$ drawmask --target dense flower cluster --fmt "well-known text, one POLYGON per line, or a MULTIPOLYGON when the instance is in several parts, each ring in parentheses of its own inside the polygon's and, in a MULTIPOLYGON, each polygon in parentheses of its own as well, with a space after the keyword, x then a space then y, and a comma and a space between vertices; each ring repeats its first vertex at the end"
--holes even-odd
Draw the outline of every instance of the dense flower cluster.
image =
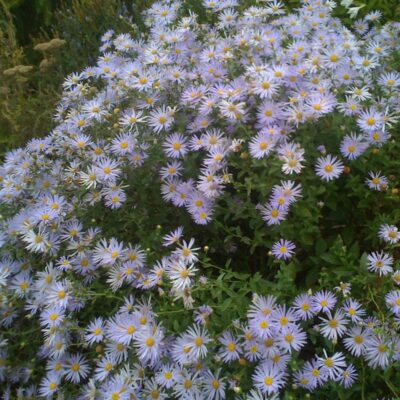
MULTIPOLYGON (((56 113, 57 125, 47 138, 31 140, 25 148, 9 152, 0 170, 0 201, 5 218, 0 221, 0 326, 11 329, 22 319, 38 319, 42 342, 36 353, 46 367, 39 379, 25 363, 18 371, 7 366, 9 338, 0 337, 0 380, 7 384, 8 399, 15 388, 26 397, 50 397, 76 385, 81 399, 224 399, 229 396, 253 400, 270 398, 291 382, 311 392, 332 380, 348 389, 358 377, 351 359, 362 358, 370 368, 385 368, 400 360, 400 290, 392 290, 384 296, 389 315, 385 321, 368 314, 361 300, 352 298, 350 284, 342 283, 335 291, 323 290, 300 294, 288 305, 279 304, 277 298, 254 295, 246 318, 232 322, 231 328, 212 336, 208 327, 215 311, 207 304, 195 308, 192 324, 183 332, 170 332, 164 327, 162 312, 157 312, 157 298, 166 296, 189 310, 195 305, 192 290, 207 283, 207 278, 198 275, 200 252, 193 238, 184 239, 182 226, 164 236, 155 261, 148 262, 148 251, 139 244, 127 243, 101 233, 105 229, 84 216, 96 204, 116 211, 126 203, 130 175, 145 164, 146 158, 155 157, 163 199, 177 207, 185 208, 197 225, 212 224, 214 206, 231 181, 230 158, 240 152, 257 160, 276 157, 288 179, 273 187, 269 200, 256 206, 267 226, 278 225, 289 216, 291 206, 302 196, 302 186, 290 177, 300 176, 305 164, 312 164, 320 184, 337 179, 345 170, 344 164, 361 156, 372 146, 381 146, 391 138, 388 130, 397 120, 395 116, 400 112, 400 73, 390 70, 387 61, 392 52, 399 49, 399 24, 375 25, 373 15, 357 22, 354 33, 332 16, 333 1, 308 0, 295 12, 286 14, 280 1, 270 1, 241 11, 237 0, 203 1, 203 6, 214 16, 215 24, 199 24, 194 13, 182 17, 182 3, 168 0, 154 3, 145 13, 148 35, 138 38, 109 31, 102 37, 102 55, 96 65, 65 79, 64 94, 56 113), (335 111, 350 121, 355 130, 345 133, 336 154, 328 154, 323 144, 309 155, 295 139, 299 125, 315 122, 335 111), (111 316, 90 307, 100 281, 106 285, 107 295, 119 297, 123 302, 111 316), (342 348, 314 354, 299 367, 291 363, 316 335, 342 348), (251 365, 249 392, 242 398, 231 364, 251 365), (89 311, 90 321, 80 320, 89 311)), ((382 277, 391 274, 393 284, 400 285, 400 272, 395 270, 392 249, 400 240, 398 227, 384 223, 377 234, 387 246, 368 255, 368 269, 382 277)), ((287 260, 295 254, 296 245, 278 237, 270 252, 277 258, 287 260)), ((384 191, 389 180, 378 170, 362 178, 371 190, 384 191)))

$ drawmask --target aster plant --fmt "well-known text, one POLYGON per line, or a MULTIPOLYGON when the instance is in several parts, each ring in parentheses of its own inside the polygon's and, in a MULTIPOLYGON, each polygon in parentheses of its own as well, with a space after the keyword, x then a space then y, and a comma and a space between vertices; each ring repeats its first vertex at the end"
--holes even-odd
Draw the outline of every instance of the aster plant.
POLYGON ((43 139, 32 139, 25 147, 9 152, 0 168, 0 380, 4 398, 137 399, 275 399, 314 398, 366 399, 398 395, 400 348, 400 273, 398 269, 399 219, 394 157, 398 150, 395 129, 400 108, 400 73, 393 68, 400 45, 400 24, 379 22, 379 13, 368 15, 348 28, 334 15, 335 1, 308 0, 289 13, 279 1, 267 1, 248 7, 235 0, 203 1, 199 15, 179 1, 156 1, 144 14, 146 30, 142 35, 105 33, 101 45, 102 54, 95 65, 66 78, 62 99, 55 112, 56 127, 43 139))

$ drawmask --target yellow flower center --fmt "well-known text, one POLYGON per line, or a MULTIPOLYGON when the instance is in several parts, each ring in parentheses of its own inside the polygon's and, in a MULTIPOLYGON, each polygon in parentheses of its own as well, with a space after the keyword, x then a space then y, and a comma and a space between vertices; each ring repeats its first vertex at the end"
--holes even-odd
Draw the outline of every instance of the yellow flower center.
POLYGON ((272 385, 274 381, 272 377, 268 376, 266 377, 265 377, 264 381, 265 385, 270 386, 272 385))
POLYGON ((77 363, 73 363, 71 367, 72 371, 76 372, 80 371, 80 365, 77 363))
POLYGON ((152 347, 155 343, 155 342, 154 338, 151 337, 146 340, 146 344, 148 347, 152 347))

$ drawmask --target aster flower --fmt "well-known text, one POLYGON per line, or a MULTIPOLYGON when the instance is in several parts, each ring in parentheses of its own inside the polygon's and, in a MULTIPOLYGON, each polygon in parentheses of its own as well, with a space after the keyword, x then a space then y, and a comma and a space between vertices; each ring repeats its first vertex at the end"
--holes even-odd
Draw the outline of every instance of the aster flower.
POLYGON ((316 165, 316 174, 324 180, 329 181, 338 178, 344 169, 342 162, 335 157, 330 155, 325 156, 327 157, 322 157, 318 158, 316 165))
POLYGON ((389 360, 391 352, 391 347, 387 340, 383 337, 379 336, 372 336, 368 342, 368 346, 366 347, 365 354, 365 358, 368 364, 372 368, 378 368, 376 367, 385 368, 389 364, 389 360))
POLYGON ((347 318, 350 318, 351 321, 355 323, 359 323, 363 321, 362 320, 366 313, 361 304, 357 301, 353 299, 350 298, 346 300, 346 301, 342 306, 343 311, 344 311, 347 318))
POLYGON ((321 311, 325 312, 332 311, 337 301, 337 300, 334 294, 328 291, 323 290, 318 292, 312 297, 312 307, 315 312, 321 312, 321 311))
POLYGON ((345 136, 342 141, 340 145, 340 150, 343 156, 349 158, 347 159, 353 160, 357 158, 364 152, 368 145, 364 141, 364 136, 358 136, 354 134, 350 134, 345 136))
POLYGON ((372 108, 364 111, 360 113, 357 119, 357 123, 358 125, 363 131, 368 132, 378 130, 382 128, 383 127, 384 119, 384 115, 380 112, 372 108))
POLYGON ((290 353, 293 351, 299 351, 306 343, 307 334, 298 326, 294 324, 290 324, 282 333, 281 337, 278 343, 278 346, 285 351, 290 353))
POLYGON ((382 251, 380 252, 373 252, 368 255, 368 270, 374 272, 378 273, 380 276, 385 275, 393 271, 392 264, 393 266, 393 257, 386 253, 382 251))
POLYGON ((181 226, 172 232, 168 234, 163 237, 163 245, 167 247, 178 242, 182 236, 183 232, 183 227, 181 226))
POLYGON ((174 133, 166 138, 163 145, 165 153, 169 157, 175 158, 179 158, 185 155, 188 150, 187 149, 186 141, 182 135, 178 133, 174 133))
POLYGON ((395 315, 400 315, 400 291, 398 290, 392 290, 385 296, 385 300, 387 305, 395 315))
POLYGON ((329 357, 324 350, 324 357, 318 357, 318 361, 320 366, 325 370, 327 374, 331 379, 336 380, 343 374, 343 370, 347 368, 345 358, 343 354, 338 352, 329 357))
POLYGON ((337 340, 337 338, 342 336, 346 332, 348 321, 346 320, 343 312, 339 310, 332 315, 329 310, 327 313, 327 318, 320 317, 321 321, 324 321, 320 325, 321 333, 326 337, 332 340, 337 340))
POLYGON ((193 325, 193 327, 189 328, 186 332, 184 336, 184 340, 186 344, 189 348, 189 358, 196 360, 200 358, 204 358, 207 354, 208 350, 207 349, 207 345, 211 340, 206 329, 199 325, 193 325))
POLYGON ((346 336, 343 340, 344 345, 347 350, 353 355, 358 357, 364 354, 369 344, 369 340, 370 340, 372 336, 369 330, 359 326, 351 328, 346 334, 346 336))
POLYGON ((282 388, 285 383, 285 373, 281 371, 270 363, 265 362, 256 368, 252 378, 255 387, 263 393, 268 395, 276 393, 282 388))
POLYGON ((267 222, 268 225, 278 225, 282 222, 281 221, 285 220, 288 213, 288 208, 278 207, 274 207, 269 204, 265 204, 267 205, 262 205, 258 206, 258 207, 261 212, 263 220, 267 222))
POLYGON ((103 319, 101 317, 97 317, 99 318, 96 318, 90 323, 86 329, 86 332, 85 339, 89 345, 90 344, 101 342, 104 339, 105 327, 103 319))
POLYGON ((160 385, 167 388, 167 389, 172 388, 175 383, 178 379, 179 375, 179 370, 175 367, 170 364, 165 364, 167 365, 162 365, 161 369, 156 373, 155 378, 156 382, 160 385))
POLYGON ((140 328, 140 321, 138 316, 134 314, 123 313, 121 314, 117 314, 108 321, 106 327, 107 337, 116 342, 126 345, 128 345, 137 334, 140 328))
POLYGON ((218 353, 222 360, 227 363, 240 359, 241 349, 238 339, 235 338, 231 332, 227 331, 222 334, 222 335, 219 339, 219 341, 222 345, 218 353))
POLYGON ((294 300, 293 305, 292 307, 296 316, 300 319, 305 320, 309 319, 313 317, 314 313, 312 309, 312 300, 311 296, 305 293, 297 296, 294 300))
POLYGON ((347 389, 353 385, 357 378, 357 375, 356 370, 353 364, 349 364, 347 368, 343 371, 341 376, 338 378, 339 383, 347 389))
POLYGON ((191 286, 193 282, 193 278, 198 269, 192 264, 189 265, 181 261, 177 262, 174 262, 170 267, 167 272, 168 276, 172 283, 174 288, 178 290, 183 290, 186 288, 191 286))
POLYGON ((286 260, 291 258, 294 254, 295 246, 292 242, 284 239, 282 239, 277 242, 273 244, 272 250, 272 254, 277 258, 286 260))
POLYGON ((86 359, 82 355, 78 354, 74 354, 69 356, 66 360, 66 368, 65 379, 76 384, 87 377, 89 373, 90 369, 86 359))
POLYGON ((134 339, 134 344, 137 350, 137 354, 140 360, 144 362, 149 363, 153 365, 159 360, 160 356, 160 349, 164 336, 164 332, 160 326, 147 326, 144 328, 139 330, 137 334, 134 339))
POLYGON ((209 370, 203 375, 204 385, 202 389, 202 395, 208 398, 217 400, 221 400, 225 399, 226 384, 223 377, 221 377, 221 369, 218 369, 214 374, 209 370))
POLYGON ((393 225, 385 224, 384 224, 380 226, 379 231, 379 237, 389 244, 396 244, 400 239, 400 232, 399 232, 397 227, 393 225))
POLYGON ((174 122, 174 110, 169 107, 164 106, 151 112, 148 118, 148 124, 151 126, 155 133, 158 133, 163 130, 169 131, 174 122))
POLYGON ((370 170, 369 175, 369 176, 366 180, 366 184, 367 184, 369 188, 376 190, 381 191, 386 188, 387 188, 388 184, 388 180, 385 176, 381 175, 381 172, 379 171, 375 173, 371 171, 370 170))
POLYGON ((47 397, 51 396, 57 392, 58 391, 61 380, 61 376, 58 374, 53 373, 44 377, 41 382, 39 392, 40 396, 47 397))

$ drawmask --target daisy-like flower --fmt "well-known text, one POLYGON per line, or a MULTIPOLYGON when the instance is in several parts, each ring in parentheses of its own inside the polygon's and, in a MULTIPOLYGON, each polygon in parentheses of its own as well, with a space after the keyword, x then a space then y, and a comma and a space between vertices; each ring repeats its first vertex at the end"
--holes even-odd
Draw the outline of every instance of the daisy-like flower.
POLYGON ((293 351, 299 351, 306 343, 307 336, 305 332, 298 326, 292 323, 282 334, 278 342, 278 346, 285 351, 290 353, 293 351))
POLYGON ((341 281, 339 285, 334 288, 337 292, 342 293, 342 295, 346 297, 347 296, 351 293, 351 284, 347 282, 343 282, 341 281))
POLYGON ((354 99, 358 101, 364 101, 370 99, 372 96, 370 92, 370 88, 368 86, 364 86, 362 87, 352 87, 346 90, 346 94, 348 94, 354 99))
POLYGON ((105 329, 105 325, 103 319, 100 317, 96 318, 95 319, 95 320, 90 323, 86 329, 85 340, 86 340, 88 344, 92 344, 97 343, 103 341, 104 337, 105 329))
POLYGON ((76 384, 85 379, 89 375, 90 369, 89 364, 83 356, 79 354, 75 354, 68 357, 65 362, 65 379, 76 384))
POLYGON ((276 225, 280 224, 283 220, 285 220, 288 213, 288 208, 277 207, 273 207, 273 206, 267 203, 266 205, 259 205, 258 208, 260 211, 262 215, 263 220, 267 222, 268 225, 276 225))
POLYGON ((373 252, 368 255, 368 270, 374 272, 378 273, 380 276, 385 275, 393 271, 392 264, 393 266, 393 257, 387 253, 382 251, 380 252, 373 252))
POLYGON ((99 100, 97 98, 86 103, 83 108, 83 112, 85 116, 89 119, 94 119, 97 121, 101 122, 108 113, 107 109, 105 108, 103 103, 99 100))
POLYGON ((342 162, 335 157, 330 155, 325 156, 327 157, 319 157, 316 164, 316 174, 324 180, 329 181, 338 178, 344 169, 342 162))
POLYGON ((228 331, 223 333, 223 335, 219 338, 219 342, 223 345, 220 349, 218 354, 225 363, 231 362, 240 358, 241 347, 237 338, 235 338, 231 332, 228 331))
POLYGON ((338 378, 338 382, 347 389, 353 385, 357 378, 357 373, 355 368, 353 364, 349 364, 347 368, 346 369, 342 371, 342 373, 338 378))
POLYGON ((195 241, 192 237, 188 243, 187 243, 184 239, 182 243, 172 254, 184 262, 184 263, 189 264, 195 263, 198 259, 197 249, 198 250, 200 249, 198 248, 194 248, 195 241))
POLYGON ((209 306, 208 305, 204 305, 199 307, 199 309, 194 312, 194 319, 195 323, 202 325, 206 325, 209 321, 209 316, 213 313, 213 309, 209 306))
POLYGON ((273 364, 269 362, 265 362, 257 367, 252 377, 253 382, 255 387, 263 393, 269 395, 276 393, 284 386, 285 382, 285 373, 279 369, 273 364))
POLYGON ((107 323, 106 329, 107 337, 115 342, 120 343, 124 345, 128 345, 134 338, 139 330, 141 326, 139 317, 135 314, 124 313, 120 313, 111 318, 107 323))
POLYGON ((108 355, 104 355, 100 361, 96 363, 95 375, 95 379, 101 382, 103 381, 113 372, 116 365, 116 361, 110 356, 108 355))
POLYGON ((347 318, 351 318, 349 319, 354 323, 358 323, 362 322, 362 320, 366 313, 361 304, 357 301, 353 299, 350 298, 346 300, 346 301, 342 306, 342 308, 347 318))
POLYGON ((161 354, 160 350, 162 342, 164 335, 162 328, 159 326, 147 326, 144 328, 139 330, 137 334, 134 339, 134 343, 139 359, 146 363, 153 365, 159 360, 161 354))
POLYGON ((193 264, 188 265, 181 261, 173 262, 167 272, 168 276, 171 281, 174 288, 178 290, 183 290, 191 286, 193 282, 193 278, 198 270, 193 264))
POLYGON ((301 163, 305 160, 302 156, 295 154, 293 156, 289 157, 283 156, 282 159, 284 162, 282 166, 282 171, 286 174, 290 174, 294 173, 299 174, 304 167, 305 166, 301 163))
POLYGON ((124 247, 122 242, 118 242, 114 237, 109 240, 103 239, 97 244, 93 254, 93 259, 97 264, 104 265, 112 265, 116 263, 120 259, 124 257, 125 253, 124 247))
POLYGON ((183 227, 181 226, 175 230, 168 234, 163 237, 163 246, 167 247, 177 243, 180 239, 182 237, 183 231, 183 227))
POLYGON ((277 93, 279 86, 276 82, 274 76, 270 73, 265 72, 260 74, 257 78, 253 83, 253 92, 258 95, 262 99, 270 98, 277 93))
POLYGON ((343 371, 347 366, 346 361, 344 356, 340 351, 329 357, 324 349, 324 357, 318 357, 319 364, 326 372, 331 379, 335 380, 342 375, 343 371))
POLYGON ((145 122, 147 118, 144 116, 142 111, 138 111, 138 112, 133 109, 131 109, 124 111, 124 112, 119 120, 119 123, 122 128, 127 130, 130 131, 139 123, 145 122))
POLYGON ((343 156, 349 158, 347 159, 353 160, 357 158, 366 150, 367 146, 364 140, 364 136, 358 136, 355 134, 345 135, 340 145, 340 150, 343 156))
POLYGON ((173 160, 173 161, 167 164, 167 166, 160 169, 160 175, 163 180, 169 179, 180 176, 181 174, 182 165, 179 161, 173 160))
POLYGON ((376 367, 385 368, 389 363, 390 357, 392 350, 390 345, 388 341, 384 337, 380 336, 372 336, 368 342, 368 345, 365 350, 365 358, 368 364, 372 368, 378 368, 376 367))
POLYGON ((221 115, 231 120, 241 120, 243 117, 245 113, 245 105, 247 105, 243 102, 236 103, 232 101, 222 100, 219 105, 219 107, 221 115))
POLYGON ((327 313, 327 318, 319 317, 323 321, 320 325, 321 330, 320 330, 323 335, 329 339, 336 341, 338 337, 340 338, 346 332, 347 328, 348 321, 346 320, 343 312, 339 310, 332 315, 329 310, 327 313))
POLYGON ((306 109, 312 114, 319 116, 326 114, 332 111, 336 105, 336 97, 331 94, 316 94, 311 96, 307 99, 305 103, 307 107, 306 109))
POLYGON ((148 123, 155 133, 158 133, 163 130, 169 131, 174 122, 174 118, 173 116, 175 111, 169 107, 163 107, 156 109, 150 113, 148 119, 148 123))
POLYGON ((201 358, 205 358, 208 352, 207 345, 211 340, 208 333, 206 329, 200 325, 194 325, 186 331, 184 335, 184 340, 185 344, 189 349, 189 357, 193 360, 197 360, 201 358))
POLYGON ((293 308, 295 315, 299 318, 303 320, 307 320, 313 317, 314 313, 312 307, 312 300, 311 296, 305 293, 297 296, 294 300, 292 308, 293 308))
POLYGON ((368 345, 369 341, 372 336, 371 331, 360 326, 354 326, 346 333, 346 337, 343 339, 343 343, 346 349, 354 356, 358 357, 364 354, 368 345))
POLYGON ((119 163, 109 158, 101 158, 96 164, 95 168, 95 172, 100 181, 107 182, 113 182, 117 179, 121 172, 121 170, 119 167, 119 163))
POLYGON ((393 280, 395 284, 400 285, 400 271, 395 271, 393 275, 392 276, 392 280, 393 280))
POLYGON ((197 372, 191 373, 186 370, 181 374, 180 374, 174 388, 173 394, 174 398, 181 399, 195 399, 199 398, 200 394, 199 390, 200 382, 201 382, 197 372))
POLYGON ((357 123, 360 128, 365 132, 369 132, 379 130, 383 127, 384 115, 380 112, 372 108, 370 108, 360 113, 357 119, 357 123))
POLYGON ((313 358, 312 360, 305 363, 302 372, 303 377, 306 378, 306 386, 312 390, 319 386, 322 386, 329 378, 327 369, 325 369, 323 365, 321 365, 319 358, 313 358))
POLYGON ((26 249, 36 253, 44 253, 47 251, 49 244, 49 236, 47 232, 43 229, 39 229, 36 233, 34 230, 29 230, 24 233, 22 239, 26 244, 26 249))
POLYGON ((331 311, 334 307, 337 301, 336 297, 333 293, 328 291, 323 290, 318 292, 312 297, 312 307, 315 312, 326 312, 331 311))
POLYGON ((134 148, 136 142, 132 135, 129 133, 120 133, 112 140, 110 149, 114 154, 119 155, 123 155, 128 153, 132 151, 134 148))
POLYGON ((387 178, 381 174, 380 170, 376 172, 370 171, 366 180, 366 183, 370 189, 375 189, 373 190, 381 191, 387 188, 389 182, 387 178))
POLYGON ((224 378, 220 376, 221 372, 221 369, 217 369, 216 373, 213 373, 208 369, 203 376, 203 383, 202 394, 205 398, 209 399, 220 400, 225 400, 225 395, 226 383, 224 382, 224 378))
POLYGON ((385 296, 385 300, 387 305, 395 315, 400 315, 400 291, 398 290, 392 290, 385 296))
POLYGON ((378 234, 381 239, 390 244, 396 244, 400 239, 400 232, 399 232, 397 227, 393 225, 385 224, 384 224, 380 226, 378 234))
POLYGON ((165 364, 167 365, 162 365, 161 369, 155 374, 155 379, 158 384, 168 389, 170 389, 174 385, 178 378, 179 374, 179 369, 175 366, 170 365, 172 364, 165 364))
POLYGON ((185 138, 181 134, 177 133, 168 136, 165 140, 163 144, 164 150, 167 156, 169 157, 176 158, 180 158, 184 156, 187 152, 188 150, 185 138))
POLYGON ((41 382, 39 390, 39 395, 48 398, 52 396, 58 391, 61 379, 61 378, 60 374, 54 373, 50 373, 50 374, 44 377, 41 382))
POLYGON ((276 142, 269 134, 264 131, 258 133, 255 137, 253 137, 249 145, 250 153, 253 157, 259 159, 264 157, 268 155, 273 149, 276 142))
POLYGON ((395 71, 390 71, 392 72, 386 72, 379 77, 378 83, 388 91, 394 90, 400 86, 400 73, 399 73, 395 71))
POLYGON ((274 243, 272 247, 272 253, 276 258, 281 259, 287 260, 291 258, 293 256, 295 248, 296 247, 293 242, 289 241, 285 239, 280 239, 279 241, 274 243))

